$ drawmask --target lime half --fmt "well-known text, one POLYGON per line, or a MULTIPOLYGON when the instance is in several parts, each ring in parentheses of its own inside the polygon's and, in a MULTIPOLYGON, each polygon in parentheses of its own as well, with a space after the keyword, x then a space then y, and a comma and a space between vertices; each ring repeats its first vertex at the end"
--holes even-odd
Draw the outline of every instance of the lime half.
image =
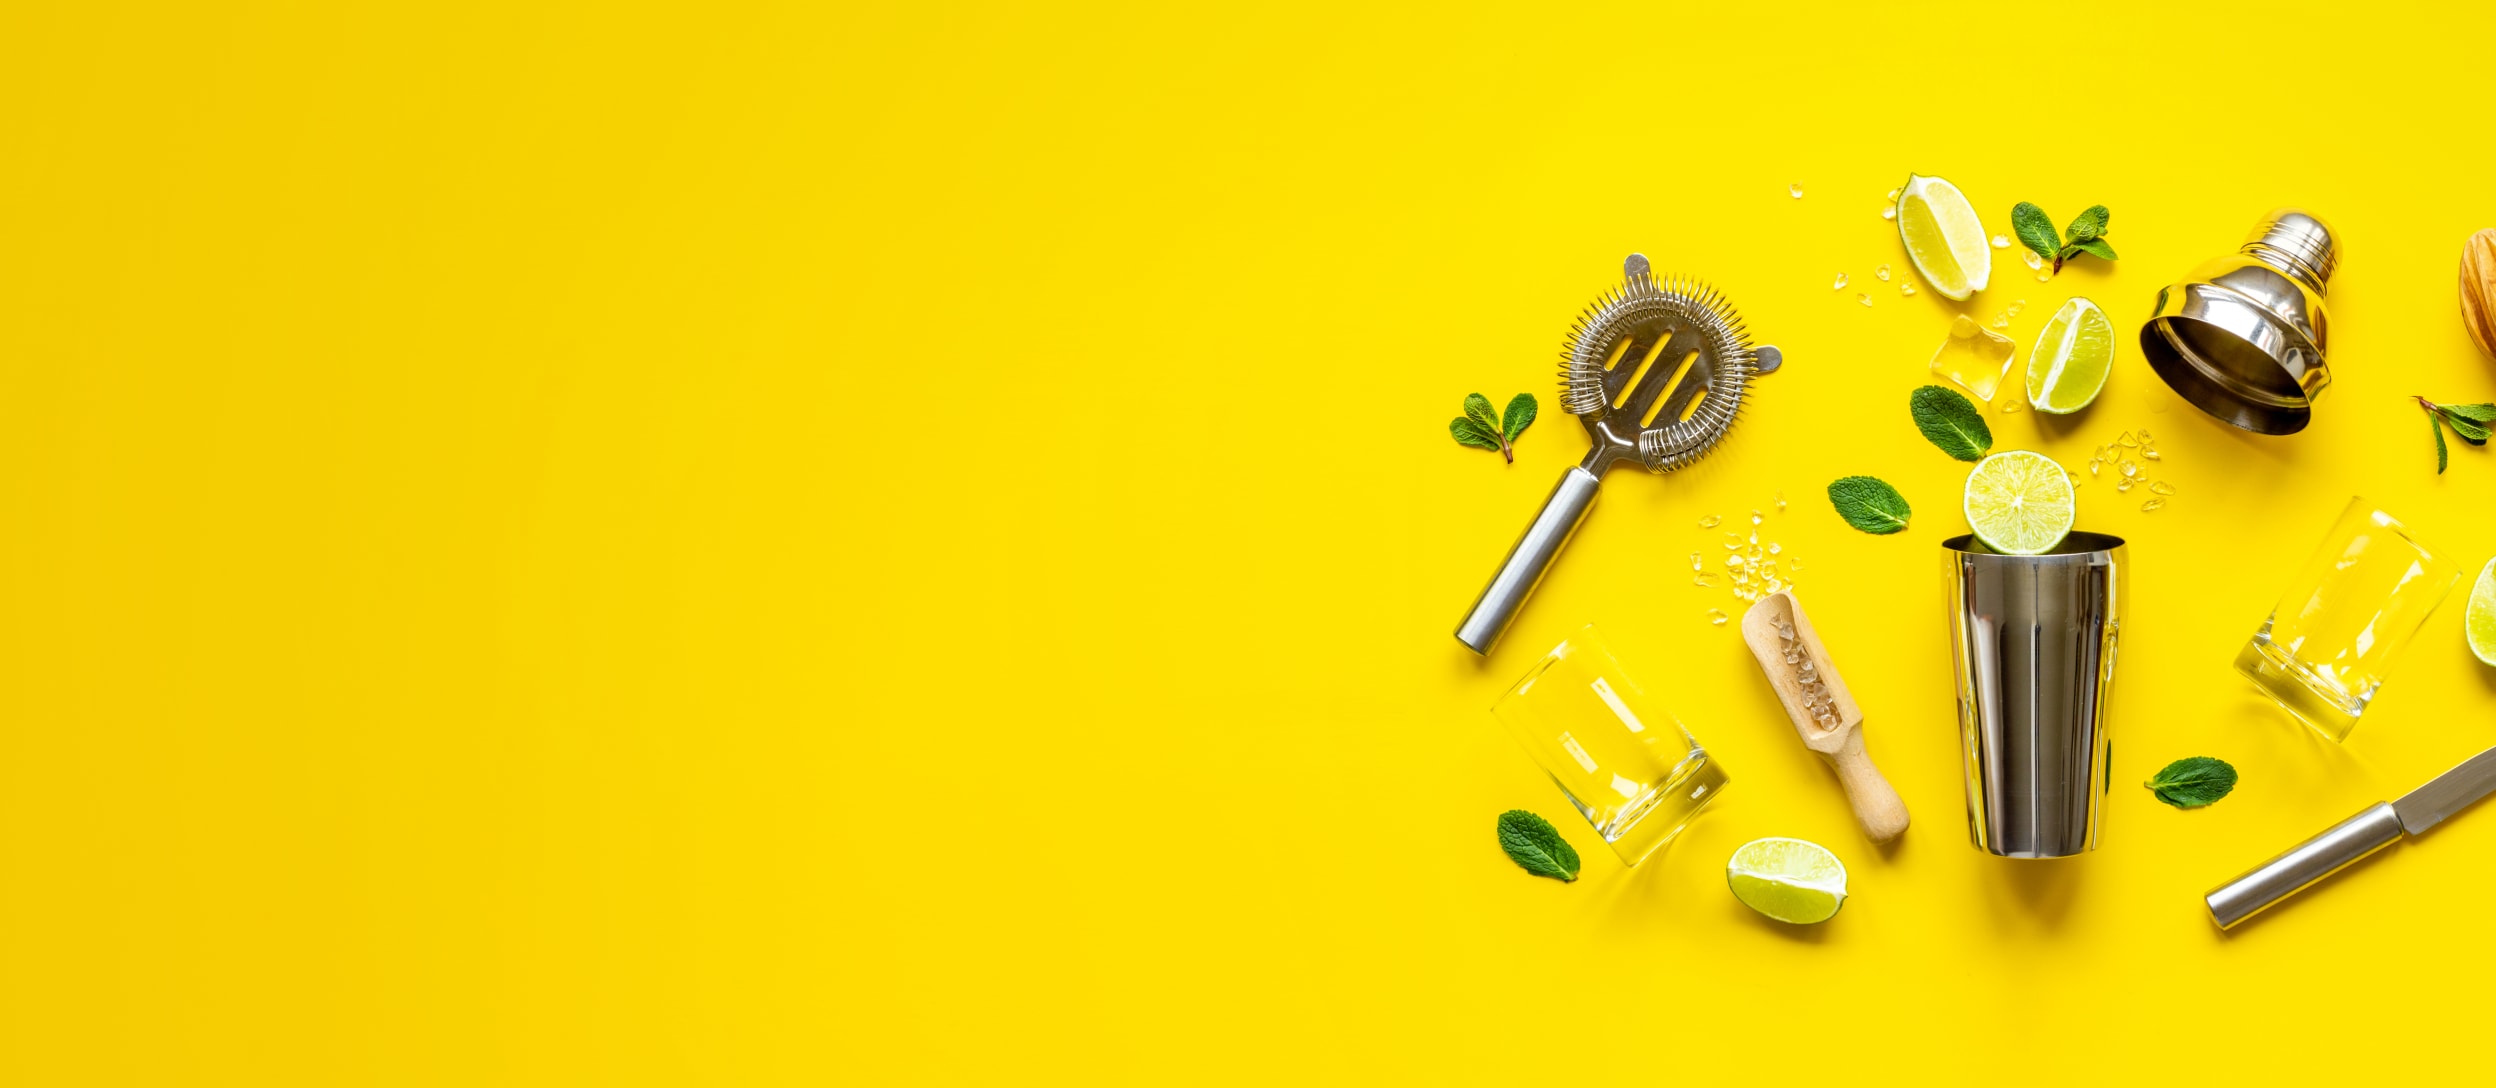
POLYGON ((2484 663, 2496 666, 2496 559, 2492 559, 2482 569, 2474 585, 2467 604, 2465 626, 2468 642, 2475 655, 2484 663))
POLYGON ((2115 340, 2110 320, 2100 308, 2086 297, 2075 297, 2066 302, 2044 325, 2031 351, 2027 367, 2026 393, 2030 404, 2040 412, 2067 415, 2091 404, 2105 385, 2114 358, 2115 340))
POLYGON ((2071 531, 2075 516, 2075 494, 2069 476, 2056 461, 2033 451, 2009 451, 1985 457, 1969 472, 1963 496, 1963 510, 1970 527, 1985 544, 2000 553, 2015 555, 2039 555, 2053 548, 2071 531))
POLYGON ((1898 199, 1896 218, 1902 241, 1918 272, 1937 293, 1954 301, 1963 300, 1988 285, 1992 255, 1983 226, 1968 199, 1946 179, 1911 174, 1898 199))
POLYGON ((1847 874, 1842 864, 1829 850, 1813 842, 1791 838, 1761 838, 1745 844, 1734 851, 1727 870, 1730 889, 1741 902, 1769 918, 1792 924, 1816 924, 1836 915, 1846 896, 1847 874))

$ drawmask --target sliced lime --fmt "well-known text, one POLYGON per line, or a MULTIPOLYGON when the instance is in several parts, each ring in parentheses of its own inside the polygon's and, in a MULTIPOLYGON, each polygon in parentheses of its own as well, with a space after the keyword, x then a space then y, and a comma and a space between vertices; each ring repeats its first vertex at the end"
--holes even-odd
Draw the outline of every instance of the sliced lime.
POLYGON ((1963 511, 1973 532, 1993 550, 2010 555, 2039 555, 2051 549, 2069 533, 2075 520, 2075 494, 2069 477, 2058 463, 2038 452, 2019 450, 1992 454, 1981 461, 1969 472, 1963 496, 1963 511))
POLYGON ((1988 285, 1992 254, 1981 222, 1967 198, 1946 179, 1911 174, 1898 199, 1897 221, 1902 241, 1919 274, 1940 294, 1954 301, 1963 300, 1988 285))
POLYGON ((2117 347, 2111 322, 2100 308, 2086 297, 2075 297, 2066 302, 2043 326, 2028 359, 2026 388, 2028 400, 2039 412, 2065 415, 2091 404, 2105 385, 2117 347))
POLYGON ((2484 663, 2496 666, 2496 559, 2492 559, 2482 569, 2475 583, 2467 604, 2465 627, 2468 642, 2475 655, 2484 663))
POLYGON ((1738 847, 1728 865, 1728 881, 1733 894, 1747 906, 1774 920, 1795 924, 1816 924, 1836 915, 1846 897, 1847 874, 1845 868, 1829 850, 1813 842, 1791 838, 1761 838, 1738 847))

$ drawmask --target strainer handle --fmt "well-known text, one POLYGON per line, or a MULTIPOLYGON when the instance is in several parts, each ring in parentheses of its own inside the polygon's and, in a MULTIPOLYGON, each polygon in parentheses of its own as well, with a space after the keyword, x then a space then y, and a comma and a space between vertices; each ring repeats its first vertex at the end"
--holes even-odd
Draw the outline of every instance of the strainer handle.
POLYGON ((1562 478, 1530 526, 1522 534, 1455 633, 1459 641, 1478 654, 1486 654, 1516 614, 1589 511, 1597 495, 1599 476, 1581 467, 1572 467, 1562 478))

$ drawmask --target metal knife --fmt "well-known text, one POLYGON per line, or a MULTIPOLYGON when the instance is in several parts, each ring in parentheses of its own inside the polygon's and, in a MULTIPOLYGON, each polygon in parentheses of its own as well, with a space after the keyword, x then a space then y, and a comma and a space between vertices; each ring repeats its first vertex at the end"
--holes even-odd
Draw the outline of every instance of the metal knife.
POLYGON ((2491 748, 2459 764, 2394 802, 2373 805, 2315 837, 2211 891, 2204 899, 2216 923, 2224 930, 2404 837, 2423 834, 2496 789, 2496 748, 2491 748))

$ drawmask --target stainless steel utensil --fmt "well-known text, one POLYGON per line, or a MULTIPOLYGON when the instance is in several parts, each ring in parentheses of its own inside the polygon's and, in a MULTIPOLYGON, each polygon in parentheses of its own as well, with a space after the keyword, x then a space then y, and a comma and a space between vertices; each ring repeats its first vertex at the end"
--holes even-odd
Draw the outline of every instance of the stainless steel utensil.
POLYGON ((1964 758, 1969 828, 1973 845, 1999 857, 2062 858, 2093 849, 2099 844, 2109 745, 2105 713, 2126 594, 2123 539, 2101 534, 2073 531, 2048 555, 2018 556, 1993 553, 1968 534, 1944 541, 1950 630, 1964 758))
POLYGON ((1591 508, 1602 474, 1616 462, 1633 459, 1658 474, 1689 465, 1715 447, 1735 422, 1754 374, 1778 370, 1782 354, 1774 347, 1753 348, 1739 316, 1713 288, 1686 278, 1657 279, 1644 255, 1632 254, 1625 261, 1623 283, 1594 302, 1574 324, 1562 350, 1561 404, 1584 425, 1593 446, 1583 462, 1566 473, 1457 629, 1456 638, 1477 654, 1487 654, 1591 508))
POLYGON ((2230 928, 2266 908, 2406 836, 2419 836, 2496 789, 2496 747, 2477 754, 2394 802, 2373 805, 2316 836, 2208 893, 2204 900, 2214 920, 2222 928, 2230 928))
POLYGON ((2143 354, 2158 374, 2187 401, 2220 420, 2259 434, 2288 434, 2302 430, 2310 420, 2312 403, 2331 382, 2325 359, 2330 324, 2324 302, 2325 289, 2340 260, 2340 245, 2326 224, 2308 212, 2283 207, 2259 221, 2238 252, 2200 265, 2183 281, 2161 290, 2152 316, 2140 331, 2143 354))

